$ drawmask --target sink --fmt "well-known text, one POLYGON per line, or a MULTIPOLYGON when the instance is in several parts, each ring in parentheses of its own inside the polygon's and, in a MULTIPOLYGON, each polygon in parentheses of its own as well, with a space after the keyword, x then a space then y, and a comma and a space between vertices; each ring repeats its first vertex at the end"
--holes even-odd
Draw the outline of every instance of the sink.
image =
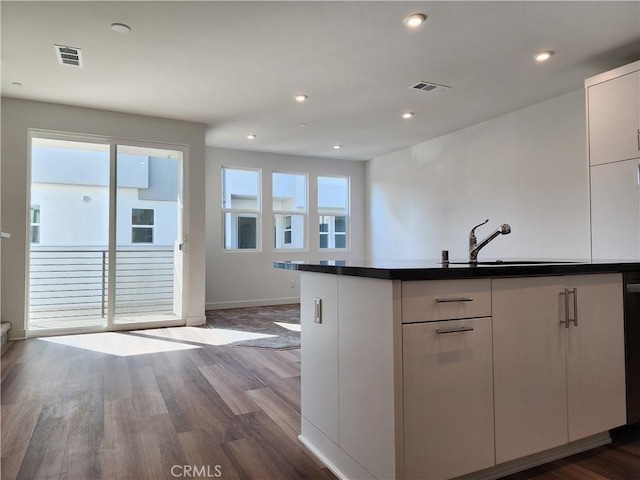
POLYGON ((566 261, 542 260, 534 260, 530 261, 524 260, 516 260, 510 261, 497 260, 493 261, 489 261, 467 262, 449 262, 449 264, 460 265, 523 265, 551 264, 569 264, 576 263, 578 262, 566 261))

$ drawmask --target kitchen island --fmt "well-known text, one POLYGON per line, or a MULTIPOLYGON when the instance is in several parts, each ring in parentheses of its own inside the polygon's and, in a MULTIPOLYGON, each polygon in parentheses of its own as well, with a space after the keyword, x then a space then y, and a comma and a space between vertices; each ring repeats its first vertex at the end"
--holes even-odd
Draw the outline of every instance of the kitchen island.
POLYGON ((610 442, 609 430, 626 423, 623 288, 623 274, 640 271, 640 263, 610 262, 508 262, 474 265, 456 264, 442 265, 425 262, 324 262, 310 263, 276 262, 275 267, 301 271, 302 375, 302 426, 300 440, 341 479, 393 479, 494 478, 610 442))

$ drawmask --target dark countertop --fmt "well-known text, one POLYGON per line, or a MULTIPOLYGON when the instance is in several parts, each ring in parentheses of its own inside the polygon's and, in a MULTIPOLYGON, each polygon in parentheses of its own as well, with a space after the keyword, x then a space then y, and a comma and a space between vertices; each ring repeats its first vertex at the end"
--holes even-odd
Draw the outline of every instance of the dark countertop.
POLYGON ((640 272, 640 261, 608 260, 604 261, 520 260, 511 260, 500 263, 489 262, 471 266, 467 263, 451 262, 447 267, 435 261, 420 260, 410 261, 378 261, 372 262, 360 261, 324 260, 315 262, 278 261, 273 263, 275 268, 281 269, 354 276, 390 280, 428 280, 474 278, 568 275, 576 274, 640 272))

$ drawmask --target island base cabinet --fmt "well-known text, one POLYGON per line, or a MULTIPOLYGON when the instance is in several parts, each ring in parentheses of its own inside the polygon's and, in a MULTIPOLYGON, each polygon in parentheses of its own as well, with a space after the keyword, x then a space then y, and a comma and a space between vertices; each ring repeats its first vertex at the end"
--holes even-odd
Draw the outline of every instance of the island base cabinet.
POLYGON ((447 479, 490 467, 495 464, 494 449, 493 385, 492 366, 492 319, 488 318, 407 324, 402 326, 404 405, 404 462, 406 479, 447 479))
POLYGON ((501 463, 536 453, 609 430, 625 423, 624 339, 622 281, 620 273, 572 276, 496 279, 492 280, 496 464, 501 463))

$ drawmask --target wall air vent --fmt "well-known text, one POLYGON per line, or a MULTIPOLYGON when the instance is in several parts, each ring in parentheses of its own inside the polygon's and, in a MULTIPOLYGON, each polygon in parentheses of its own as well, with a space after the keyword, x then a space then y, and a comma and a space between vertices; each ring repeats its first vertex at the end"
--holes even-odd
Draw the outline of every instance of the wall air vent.
POLYGON ((82 57, 80 48, 73 47, 60 45, 54 45, 55 47, 57 57, 60 64, 78 67, 82 68, 83 66, 82 57))
POLYGON ((443 92, 448 90, 452 87, 449 86, 441 85, 429 82, 422 81, 410 87, 413 89, 421 90, 426 92, 437 93, 443 92))

